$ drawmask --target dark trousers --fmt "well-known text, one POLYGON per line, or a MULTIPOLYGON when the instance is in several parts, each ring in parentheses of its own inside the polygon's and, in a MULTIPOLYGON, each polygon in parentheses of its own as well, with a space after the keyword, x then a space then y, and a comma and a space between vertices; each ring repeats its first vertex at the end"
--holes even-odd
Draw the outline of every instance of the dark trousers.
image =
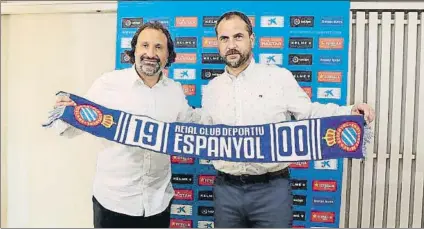
POLYGON ((163 212, 153 216, 148 217, 138 216, 131 216, 111 211, 103 207, 97 200, 93 195, 93 207, 94 227, 97 228, 169 228, 170 222, 170 206, 163 212))
POLYGON ((290 228, 292 224, 292 197, 289 179, 281 177, 262 182, 246 184, 247 183, 236 183, 224 178, 223 176, 218 175, 215 181, 214 190, 215 228, 222 228, 290 228))

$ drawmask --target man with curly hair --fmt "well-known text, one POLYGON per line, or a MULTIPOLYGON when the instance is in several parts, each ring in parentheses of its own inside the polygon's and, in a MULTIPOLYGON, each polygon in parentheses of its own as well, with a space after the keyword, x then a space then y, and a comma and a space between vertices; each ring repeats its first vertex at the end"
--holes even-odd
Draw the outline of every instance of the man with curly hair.
MULTIPOLYGON (((169 155, 155 153, 147 150, 104 141, 105 149, 98 153, 97 168, 94 182, 93 199, 94 227, 121 228, 133 227, 140 228, 169 228, 170 216, 170 207, 174 192, 171 183, 171 168, 169 155)), ((84 97, 98 104, 127 112, 146 116, 165 122, 184 121, 185 115, 192 109, 188 104, 184 93, 181 84, 163 76, 163 69, 170 66, 175 60, 176 55, 169 31, 160 22, 150 22, 141 26, 135 34, 131 43, 131 50, 127 52, 133 65, 129 68, 106 73, 96 80, 84 97)), ((73 137, 82 132, 60 121, 55 124, 61 134, 68 137, 73 137)), ((76 104, 68 98, 63 96, 58 98, 55 106, 71 106, 76 104)))

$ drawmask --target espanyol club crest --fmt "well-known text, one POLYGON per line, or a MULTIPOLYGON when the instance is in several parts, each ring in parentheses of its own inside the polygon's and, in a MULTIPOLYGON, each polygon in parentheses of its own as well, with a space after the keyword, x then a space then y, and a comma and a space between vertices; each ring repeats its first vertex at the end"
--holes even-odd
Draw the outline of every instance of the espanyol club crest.
POLYGON ((353 152, 357 150, 359 148, 360 144, 361 129, 359 125, 357 123, 353 122, 346 122, 342 124, 335 130, 336 129, 328 129, 325 134, 324 138, 326 141, 328 146, 332 146, 336 144, 342 149, 348 152, 353 152))
POLYGON ((97 126, 101 124, 107 128, 109 128, 114 124, 113 120, 113 116, 109 115, 103 115, 101 111, 97 108, 91 105, 77 105, 74 110, 74 115, 77 121, 81 124, 85 126, 92 127, 97 126))

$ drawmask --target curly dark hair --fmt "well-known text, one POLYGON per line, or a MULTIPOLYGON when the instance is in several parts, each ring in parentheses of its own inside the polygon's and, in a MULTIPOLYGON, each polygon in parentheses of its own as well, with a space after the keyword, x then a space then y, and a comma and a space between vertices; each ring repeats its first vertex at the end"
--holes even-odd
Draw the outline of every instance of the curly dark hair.
POLYGON ((169 67, 171 64, 175 62, 176 54, 174 48, 174 44, 169 31, 163 26, 163 24, 157 21, 150 21, 146 23, 139 27, 132 39, 131 44, 131 50, 126 50, 125 52, 130 58, 130 63, 133 64, 135 63, 135 50, 137 42, 139 35, 143 30, 148 28, 158 30, 163 32, 167 38, 168 57, 168 61, 165 67, 169 67))
POLYGON ((248 16, 247 17, 244 13, 236 11, 231 11, 222 15, 217 21, 215 28, 216 35, 218 35, 218 34, 217 30, 218 26, 223 19, 227 19, 226 20, 230 19, 234 17, 238 17, 243 20, 246 24, 246 28, 248 32, 249 36, 253 34, 253 30, 251 22, 248 16))

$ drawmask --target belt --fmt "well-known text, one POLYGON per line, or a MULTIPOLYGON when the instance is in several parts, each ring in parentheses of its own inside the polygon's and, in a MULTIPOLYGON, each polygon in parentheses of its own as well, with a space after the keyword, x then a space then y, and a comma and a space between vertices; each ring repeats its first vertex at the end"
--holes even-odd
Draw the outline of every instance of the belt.
POLYGON ((259 175, 233 175, 225 173, 218 171, 218 177, 221 177, 226 181, 233 184, 245 184, 262 183, 266 183, 272 180, 279 178, 284 178, 289 180, 290 176, 289 168, 287 167, 279 171, 271 172, 259 175))

